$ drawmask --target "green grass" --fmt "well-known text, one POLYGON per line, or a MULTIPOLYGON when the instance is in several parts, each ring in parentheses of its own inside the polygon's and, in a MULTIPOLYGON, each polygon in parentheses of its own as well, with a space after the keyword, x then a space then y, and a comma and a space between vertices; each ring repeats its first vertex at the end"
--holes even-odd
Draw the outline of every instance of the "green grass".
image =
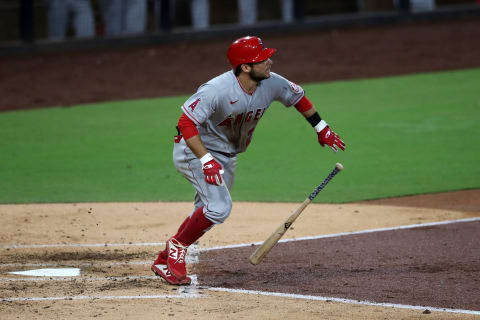
MULTIPOLYGON (((323 117, 347 144, 347 151, 336 153, 319 146, 314 131, 295 109, 286 109, 278 103, 273 104, 257 127, 249 150, 239 156, 235 184, 232 194, 235 201, 302 201, 339 161, 346 167, 317 198, 316 202, 340 202, 480 187, 480 130, 477 123, 480 119, 479 69, 469 70, 398 77, 304 85, 304 89, 323 117)), ((112 201, 154 201, 193 200, 193 188, 176 172, 172 163, 172 149, 176 123, 180 114, 179 107, 187 97, 180 97, 106 103, 83 106, 0 113, 0 203, 112 201)))

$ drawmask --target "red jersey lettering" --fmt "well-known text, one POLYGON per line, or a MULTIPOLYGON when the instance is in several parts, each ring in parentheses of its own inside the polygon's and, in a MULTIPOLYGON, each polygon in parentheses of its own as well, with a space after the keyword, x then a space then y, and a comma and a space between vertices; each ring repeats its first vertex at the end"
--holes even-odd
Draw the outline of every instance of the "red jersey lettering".
POLYGON ((252 120, 253 111, 249 111, 249 113, 248 111, 245 118, 245 122, 248 122, 252 120))
POLYGON ((238 115, 237 116, 235 120, 235 125, 240 124, 242 121, 244 113, 243 115, 243 113, 238 115))
POLYGON ((230 114, 227 118, 220 123, 219 122, 218 126, 222 126, 231 127, 232 117, 230 114))
POLYGON ((255 115, 254 120, 259 120, 262 116, 265 109, 257 109, 255 115))

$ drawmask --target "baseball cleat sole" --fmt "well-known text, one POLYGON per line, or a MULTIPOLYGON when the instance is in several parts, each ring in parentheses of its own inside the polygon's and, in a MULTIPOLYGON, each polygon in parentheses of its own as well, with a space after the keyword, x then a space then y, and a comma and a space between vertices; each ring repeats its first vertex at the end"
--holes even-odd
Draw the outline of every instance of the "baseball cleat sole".
POLYGON ((175 276, 174 277, 168 269, 167 265, 159 264, 155 264, 151 266, 151 270, 158 276, 163 278, 166 282, 172 285, 190 285, 191 283, 191 278, 187 276, 187 277, 182 280, 178 280, 175 276))

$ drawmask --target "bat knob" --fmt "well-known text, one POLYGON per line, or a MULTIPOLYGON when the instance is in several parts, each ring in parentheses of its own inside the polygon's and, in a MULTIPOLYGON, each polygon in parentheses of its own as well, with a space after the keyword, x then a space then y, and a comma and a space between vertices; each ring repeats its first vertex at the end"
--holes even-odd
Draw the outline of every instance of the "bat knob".
POLYGON ((340 171, 344 169, 343 165, 340 163, 336 163, 336 168, 340 171))

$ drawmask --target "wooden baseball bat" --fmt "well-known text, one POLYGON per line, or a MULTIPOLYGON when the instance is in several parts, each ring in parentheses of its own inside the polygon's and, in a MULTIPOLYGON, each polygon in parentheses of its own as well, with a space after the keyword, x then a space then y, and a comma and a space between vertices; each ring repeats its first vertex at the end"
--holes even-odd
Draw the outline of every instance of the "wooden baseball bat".
POLYGON ((332 171, 324 180, 303 202, 286 220, 286 221, 279 226, 263 243, 260 247, 256 249, 254 253, 249 257, 249 261, 254 265, 259 264, 268 253, 277 243, 290 227, 293 223, 303 211, 311 202, 318 194, 339 171, 343 170, 343 165, 337 162, 335 167, 332 171))

